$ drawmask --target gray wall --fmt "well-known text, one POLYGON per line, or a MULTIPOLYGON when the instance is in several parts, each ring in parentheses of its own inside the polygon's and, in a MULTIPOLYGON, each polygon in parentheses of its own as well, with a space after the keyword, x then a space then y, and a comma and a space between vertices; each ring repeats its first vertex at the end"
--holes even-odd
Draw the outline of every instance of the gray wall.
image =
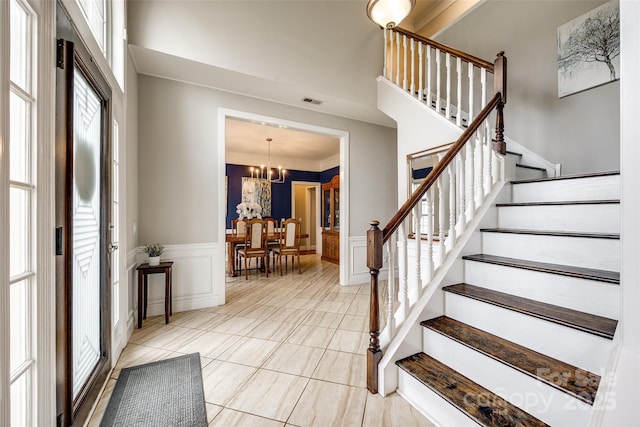
POLYGON ((371 219, 387 220, 395 213, 397 172, 393 160, 396 156, 396 138, 394 129, 329 115, 156 77, 139 75, 138 83, 139 121, 139 157, 138 161, 139 197, 139 244, 157 241, 168 244, 204 243, 218 241, 217 179, 218 173, 217 145, 225 141, 217 141, 218 129, 218 111, 220 107, 347 131, 350 137, 350 235, 363 236, 371 219))
POLYGON ((554 163, 562 163, 562 174, 615 170, 620 168, 619 116, 620 86, 618 81, 560 99, 557 95, 557 27, 597 7, 603 1, 499 1, 489 0, 436 38, 441 42, 492 61, 498 51, 504 50, 508 59, 508 101, 505 111, 505 133, 509 137, 554 163))
POLYGON ((126 134, 126 159, 125 157, 127 191, 126 192, 126 212, 125 219, 127 251, 138 247, 138 232, 134 236, 133 229, 133 224, 138 222, 138 83, 138 76, 130 56, 127 49, 126 86, 127 90, 125 112, 127 119, 126 134))

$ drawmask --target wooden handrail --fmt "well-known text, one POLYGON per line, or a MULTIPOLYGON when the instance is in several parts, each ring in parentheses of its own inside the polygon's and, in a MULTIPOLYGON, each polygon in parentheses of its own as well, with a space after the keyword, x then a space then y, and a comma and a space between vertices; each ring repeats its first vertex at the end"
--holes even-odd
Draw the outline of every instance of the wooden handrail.
POLYGON ((396 27, 392 31, 402 34, 446 52, 467 62, 472 63, 478 67, 487 69, 490 73, 494 74, 494 64, 482 59, 469 54, 446 45, 400 28, 396 27))
POLYGON ((500 93, 496 93, 493 97, 473 121, 465 130, 428 175, 402 206, 389 222, 383 231, 383 244, 387 242, 389 238, 397 229, 428 190, 437 180, 446 169, 474 133, 475 133, 490 114, 501 102, 502 97, 500 93))
POLYGON ((451 164, 457 155, 486 121, 492 111, 496 108, 496 137, 492 147, 495 152, 502 155, 506 154, 506 144, 504 140, 504 120, 503 111, 507 96, 507 59, 503 52, 499 52, 493 64, 444 45, 397 28, 393 30, 414 38, 473 64, 488 70, 494 74, 494 95, 452 145, 423 181, 391 219, 383 231, 379 227, 379 222, 375 220, 371 222, 371 227, 367 232, 367 266, 370 271, 371 278, 370 305, 370 340, 367 352, 367 388, 372 393, 378 393, 378 367, 383 355, 380 346, 379 296, 378 283, 379 272, 383 265, 383 246, 396 231, 408 216, 413 208, 418 205, 426 193, 437 181, 451 164))

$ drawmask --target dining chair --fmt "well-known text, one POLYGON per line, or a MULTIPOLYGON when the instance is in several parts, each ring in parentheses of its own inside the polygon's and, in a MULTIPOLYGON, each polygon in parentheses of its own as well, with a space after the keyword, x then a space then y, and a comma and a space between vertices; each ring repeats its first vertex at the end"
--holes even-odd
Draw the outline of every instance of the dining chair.
MULTIPOLYGON (((247 261, 253 258, 257 259, 262 258, 265 266, 265 271, 267 278, 269 271, 269 264, 265 222, 261 219, 252 219, 246 222, 245 247, 237 250, 241 260, 244 257, 245 277, 248 281, 248 270, 247 261)), ((257 265, 258 269, 259 271, 259 265, 257 265)))
POLYGON ((270 255, 272 250, 277 247, 278 247, 279 243, 278 242, 280 237, 280 233, 278 229, 277 219, 271 217, 263 218, 265 222, 267 239, 267 243, 269 254, 270 255))
POLYGON ((289 255, 293 255, 292 268, 292 272, 295 267, 295 258, 297 255, 299 272, 301 275, 300 247, 301 221, 290 217, 281 224, 281 238, 279 241, 279 247, 272 249, 275 257, 274 262, 279 261, 280 274, 282 275, 282 256, 288 257, 289 255))
POLYGON ((235 248, 233 252, 234 260, 233 260, 236 265, 236 270, 241 272, 241 263, 238 254, 238 249, 245 247, 244 239, 246 232, 246 219, 233 219, 231 225, 231 232, 232 236, 243 239, 242 243, 235 243, 235 248))

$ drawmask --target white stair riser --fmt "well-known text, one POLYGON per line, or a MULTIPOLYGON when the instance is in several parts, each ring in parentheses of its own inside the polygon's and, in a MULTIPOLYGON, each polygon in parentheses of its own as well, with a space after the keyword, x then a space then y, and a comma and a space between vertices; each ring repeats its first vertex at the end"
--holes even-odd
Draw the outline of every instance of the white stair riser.
POLYGON ((426 386, 402 369, 398 369, 399 373, 398 393, 411 404, 436 425, 442 427, 454 426, 459 427, 478 427, 478 424, 426 386))
POLYGON ((620 175, 607 175, 609 176, 590 177, 580 178, 517 184, 512 186, 513 202, 567 201, 586 200, 615 200, 620 199, 620 175))
POLYGON ((547 176, 545 171, 521 167, 516 166, 516 180, 520 180, 535 179, 544 178, 547 176))
POLYGON ((506 207, 498 207, 498 223, 500 228, 511 228, 552 231, 616 233, 620 233, 620 204, 577 204, 575 205, 512 206, 506 207))
POLYGON ((482 237, 482 253, 487 254, 533 261, 612 271, 620 271, 620 241, 616 239, 586 238, 578 237, 538 235, 507 233, 483 232, 482 237))
POLYGON ((587 426, 591 411, 591 406, 571 396, 532 377, 495 360, 428 328, 424 328, 423 337, 424 352, 447 365, 463 375, 539 419, 550 425, 565 426, 587 426), (566 411, 569 407, 577 409, 573 411, 566 411))
POLYGON ((465 260, 464 265, 464 282, 471 284, 506 293, 580 311, 618 320, 620 307, 620 286, 616 284, 523 269, 465 260))
POLYGON ((500 307, 451 293, 447 291, 445 299, 445 312, 447 316, 485 331, 549 356, 597 374, 601 374, 607 362, 612 345, 612 341, 598 336, 500 307))

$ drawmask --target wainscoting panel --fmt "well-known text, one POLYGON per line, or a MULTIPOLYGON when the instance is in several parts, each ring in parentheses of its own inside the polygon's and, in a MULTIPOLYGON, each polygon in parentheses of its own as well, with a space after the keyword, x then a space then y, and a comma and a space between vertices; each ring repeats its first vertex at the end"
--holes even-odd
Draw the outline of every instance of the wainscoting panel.
POLYGON ((370 275, 366 260, 367 251, 366 244, 366 236, 349 237, 348 254, 349 258, 348 265, 351 267, 349 272, 348 281, 348 285, 354 285, 366 283, 370 282, 370 275))
MULTIPOLYGON (((224 303, 224 280, 219 280, 219 272, 224 270, 225 249, 224 244, 204 244, 166 245, 160 261, 173 261, 172 285, 173 291, 173 313, 216 306, 224 303)), ((150 274, 148 278, 148 295, 147 316, 152 316, 164 314, 164 300, 165 278, 164 274, 150 274)), ((136 303, 134 313, 137 313, 137 271, 133 268, 134 283, 133 292, 136 303)), ((146 256, 140 246, 137 257, 138 263, 146 262, 146 256)))
MULTIPOLYGON (((371 278, 369 269, 367 266, 367 249, 366 236, 349 237, 349 263, 350 269, 348 279, 349 280, 348 285, 355 285, 369 283, 371 278)), ((383 255, 383 266, 380 271, 380 278, 386 280, 388 268, 388 257, 385 245, 385 251, 383 255)), ((398 273, 396 272, 396 278, 398 273)))

